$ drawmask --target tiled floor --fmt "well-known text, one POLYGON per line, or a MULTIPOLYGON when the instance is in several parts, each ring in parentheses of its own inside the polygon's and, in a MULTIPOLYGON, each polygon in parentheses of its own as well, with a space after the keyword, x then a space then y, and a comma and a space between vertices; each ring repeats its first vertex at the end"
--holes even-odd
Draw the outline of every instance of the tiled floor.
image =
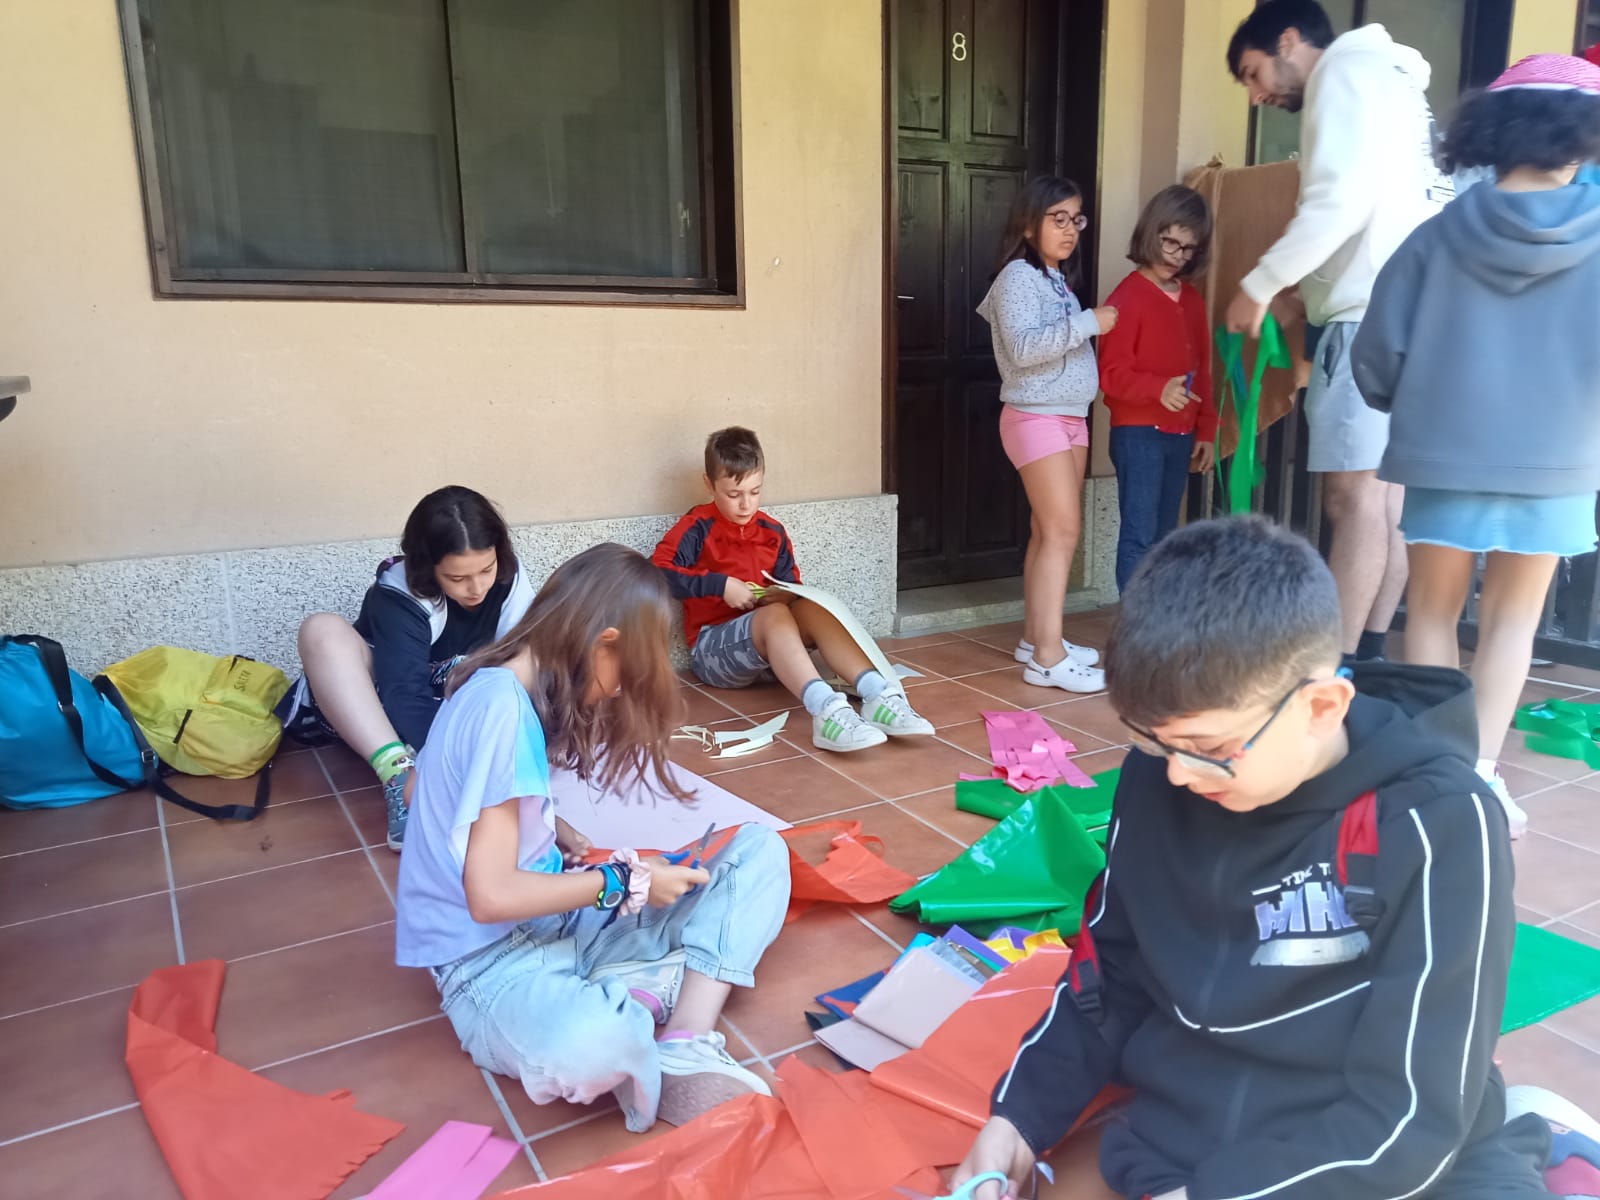
MULTIPOLYGON (((478 1121, 522 1142, 525 1150, 496 1182, 501 1189, 577 1169, 632 1142, 613 1107, 533 1106, 514 1084, 480 1072, 461 1053, 425 974, 392 965, 393 897, 398 859, 384 847, 381 799, 364 764, 338 749, 287 751, 279 757, 273 805, 253 824, 217 826, 137 793, 63 811, 0 815, 0 1174, 7 1196, 176 1198, 177 1194, 136 1104, 122 1060, 126 1008, 134 985, 154 967, 216 955, 229 962, 218 1033, 221 1054, 294 1088, 319 1093, 348 1087, 362 1109, 406 1122, 408 1129, 335 1194, 354 1198, 370 1190, 446 1118, 478 1121)), ((1007 626, 887 644, 891 655, 923 673, 910 682, 916 704, 941 730, 934 745, 893 744, 847 759, 812 753, 802 713, 785 739, 749 758, 714 762, 685 742, 674 748, 679 760, 793 822, 845 811, 886 842, 888 860, 914 874, 940 866, 992 823, 953 809, 955 779, 988 762, 980 715, 985 708, 1034 705, 1074 743, 1089 772, 1115 765, 1121 756, 1119 727, 1103 696, 1077 698, 1023 687, 1008 654, 1018 628, 1007 626)), ((879 908, 820 910, 789 927, 763 963, 757 990, 737 993, 726 1014, 729 1040, 739 1056, 762 1069, 796 1049, 823 1066, 831 1061, 811 1043, 801 1012, 815 992, 885 966, 916 927, 879 908)), ((1531 815, 1533 830, 1517 847, 1521 918, 1600 946, 1600 778, 1575 763, 1530 754, 1508 750, 1506 776, 1531 815)), ((1511 1081, 1541 1082, 1600 1112, 1600 1004, 1600 998, 1504 1039, 1500 1054, 1511 1081)), ((690 720, 736 727, 794 704, 775 687, 732 693, 687 686, 690 720)), ((1600 700, 1600 674, 1552 668, 1528 693, 1600 700)), ((1109 618, 1095 614, 1069 619, 1069 637, 1098 645, 1109 618)), ((219 798, 251 786, 207 779, 190 785, 219 798)))

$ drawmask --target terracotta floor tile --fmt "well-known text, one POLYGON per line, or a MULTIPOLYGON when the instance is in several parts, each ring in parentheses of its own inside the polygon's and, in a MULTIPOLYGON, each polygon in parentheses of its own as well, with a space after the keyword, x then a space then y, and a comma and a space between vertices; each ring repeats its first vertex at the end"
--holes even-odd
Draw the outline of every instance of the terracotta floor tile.
POLYGON ((341 791, 340 795, 350 816, 354 820, 364 844, 383 848, 384 854, 392 853, 387 848, 387 811, 382 788, 374 784, 368 787, 341 791))
POLYGON ((0 856, 155 828, 158 821, 155 798, 148 791, 140 790, 109 796, 86 804, 63 808, 22 811, 0 810, 0 856))
POLYGON ((1098 1168, 1099 1140, 1096 1130, 1091 1129, 1075 1137, 1051 1153, 1049 1160, 1055 1175, 1054 1182, 1040 1181, 1036 1200, 1118 1200, 1117 1196, 1105 1183, 1098 1168))
POLYGON ((953 786, 934 792, 893 802, 896 806, 937 827, 964 845, 969 845, 996 827, 997 821, 987 817, 958 810, 955 806, 955 789, 953 786))
POLYGON ((685 706, 681 718, 683 724, 707 724, 727 720, 735 715, 724 703, 695 686, 686 686, 679 690, 685 706))
POLYGON ((865 833, 883 838, 885 862, 914 877, 920 877, 943 866, 962 852, 965 844, 919 820, 894 804, 886 803, 863 810, 859 815, 865 833))
MULTIPOLYGON (((813 1042, 791 1055, 811 1067, 837 1074, 842 1073, 850 1069, 826 1048, 818 1043, 813 1042)), ((790 1056, 786 1057, 773 1065, 780 1066, 790 1056)))
POLYGON ((1600 856, 1590 852, 1544 836, 1535 829, 1513 844, 1516 871, 1515 898, 1517 903, 1549 917, 1562 916, 1597 899, 1597 879, 1600 875, 1600 856))
POLYGON ((1533 1084, 1556 1092, 1590 1112, 1600 1110, 1600 1056, 1546 1027, 1535 1025, 1518 1030, 1501 1038, 1497 1052, 1508 1084, 1533 1084))
MULTIPOLYGON (((799 756, 803 752, 784 738, 778 738, 765 748, 732 758, 719 758, 705 750, 700 743, 683 739, 675 739, 669 743, 669 755, 675 763, 703 777, 709 777, 740 768, 785 760, 799 756)), ((750 729, 753 723, 750 718, 739 716, 707 724, 706 728, 715 732, 726 731, 737 732, 750 729)), ((790 725, 800 729, 809 727, 809 720, 798 713, 790 717, 790 725)))
POLYGON ((341 742, 316 749, 316 754, 330 777, 336 789, 341 791, 372 786, 377 778, 371 765, 341 742))
POLYGON ((0 1017, 138 983, 151 971, 177 962, 169 895, 162 894, 81 912, 0 928, 0 962, 8 965, 0 974, 0 1017), (24 970, 15 969, 15 964, 27 964, 24 970))
POLYGON ((1561 921, 1551 922, 1548 927, 1555 931, 1600 945, 1600 901, 1564 915, 1561 921))
POLYGON ((1013 664, 1005 668, 963 678, 962 682, 994 698, 994 706, 999 709, 1033 710, 1055 705, 1073 698, 1074 694, 1051 687, 1038 687, 1025 683, 1022 677, 1022 668, 1013 664))
POLYGON ((745 689, 728 689, 705 687, 701 689, 706 696, 719 702, 734 713, 750 716, 761 715, 769 716, 783 710, 800 710, 799 701, 781 684, 773 682, 760 684, 745 689))
POLYGON ((217 1028, 219 1047, 228 1058, 251 1069, 439 1014, 439 995, 426 972, 394 965, 394 924, 389 923, 234 962, 228 966, 217 1028))
MULTIPOLYGON (((1600 948, 1600 932, 1589 930, 1568 922, 1558 921, 1545 926, 1549 931, 1596 948, 1600 948)), ((1599 1042, 1596 1047, 1600 1048, 1599 1042)))
POLYGON ((948 728, 979 721, 986 707, 992 707, 994 702, 992 698, 959 682, 937 679, 908 693, 909 698, 918 712, 935 725, 942 736, 948 728))
POLYGON ((964 640, 925 647, 902 653, 898 656, 920 671, 950 678, 959 678, 1015 665, 1007 652, 980 643, 964 640))
POLYGON ((906 652, 952 642, 966 640, 967 635, 962 632, 945 632, 928 634, 905 638, 888 638, 879 640, 878 645, 887 655, 898 655, 906 652))
POLYGON ((280 754, 274 759, 271 798, 271 804, 329 795, 333 790, 316 754, 308 750, 286 755, 280 754))
MULTIPOLYGON (((1583 1045, 1600 1056, 1600 997, 1596 997, 1548 1017, 1541 1023, 1583 1045)), ((1596 1062, 1595 1095, 1600 1099, 1600 1058, 1596 1062)))
POLYGON ((0 1149, 0 1179, 4 1180, 8 1196, 59 1200, 182 1200, 142 1113, 134 1108, 0 1149))
POLYGON ((761 1053, 771 1054, 807 1041, 811 1035, 802 1015, 818 993, 887 967, 894 959, 895 951, 848 912, 829 906, 820 906, 786 927, 756 971, 756 988, 736 989, 726 1008, 728 1018, 761 1053))
POLYGON ((1501 761, 1497 765, 1500 775, 1505 780, 1514 799, 1523 799, 1550 788, 1561 782, 1553 777, 1508 761, 1501 761))
MULTIPOLYGON (((448 1020, 438 1020, 321 1053, 261 1072, 267 1078, 313 1095, 349 1088, 359 1110, 406 1123, 406 1129, 332 1194, 340 1200, 364 1195, 385 1178, 446 1120, 459 1120, 489 1126, 502 1137, 513 1136, 480 1073, 461 1050, 448 1020)), ((513 1162, 489 1190, 490 1194, 508 1187, 535 1181, 524 1157, 513 1162)))
POLYGON ((380 874, 388 884, 390 896, 398 896, 400 855, 388 849, 386 844, 372 849, 372 860, 376 865, 380 874))
POLYGON ((1519 706, 1554 698, 1569 700, 1582 700, 1589 689, 1582 687, 1547 681, 1530 677, 1524 686, 1518 702, 1519 706))
POLYGON ((581 1170, 615 1154, 642 1146, 646 1142, 671 1132, 673 1127, 659 1122, 645 1134, 634 1134, 627 1130, 620 1111, 612 1110, 571 1129, 566 1129, 530 1143, 546 1174, 553 1179, 581 1170))
MULTIPOLYGON (((255 777, 244 779, 224 779, 219 777, 175 775, 168 778, 170 785, 183 796, 197 803, 214 806, 231 805, 254 806, 257 783, 255 777)), ((162 809, 164 823, 170 829, 180 825, 211 820, 209 818, 164 801, 162 809)), ((278 794, 275 786, 271 797, 276 798, 278 794)), ((325 793, 329 790, 324 783, 321 790, 325 793)))
POLYGON ((1530 668, 1530 680, 1590 689, 1600 689, 1600 671, 1588 668, 1563 664, 1550 663, 1543 665, 1535 665, 1530 668))
POLYGON ((137 1099, 126 1071, 121 1069, 127 1031, 127 1014, 132 988, 0 1021, 0 1078, 7 1082, 0 1094, 0 1142, 132 1103, 137 1099))
POLYGON ((0 912, 7 923, 45 917, 167 890, 168 883, 159 830, 147 829, 106 841, 85 842, 26 853, 0 860, 0 912))
POLYGON ((176 892, 186 955, 191 960, 208 957, 237 958, 371 925, 393 918, 393 910, 364 852, 358 850, 331 857, 180 889, 176 892))
POLYGON ((879 800, 877 796, 831 770, 809 756, 802 756, 783 761, 729 771, 717 776, 718 785, 790 823, 800 824, 819 815, 873 803, 879 800))
POLYGON ((893 739, 882 745, 846 755, 828 755, 826 765, 871 792, 874 798, 892 799, 915 794, 954 783, 962 773, 981 773, 989 763, 987 757, 980 759, 942 741, 926 738, 893 739))
POLYGON ((338 796, 329 796, 269 806, 260 816, 249 822, 192 822, 168 830, 174 881, 179 888, 245 873, 292 864, 357 848, 362 842, 340 805, 338 796))
MULTIPOLYGON (((1600 852, 1600 792, 1571 784, 1557 784, 1535 795, 1522 798, 1521 803, 1529 815, 1530 826, 1538 832, 1600 852)), ((1596 879, 1593 886, 1596 898, 1600 900, 1600 879, 1596 879)))
POLYGON ((1022 637, 1024 628, 1023 622, 1021 620, 976 627, 961 631, 963 636, 971 640, 996 648, 1008 651, 1013 650, 1022 637))
POLYGON ((1093 736, 1106 745, 1117 746, 1125 745, 1129 735, 1105 693, 1068 701, 1042 709, 1041 714, 1050 722, 1093 736))
POLYGON ((1112 747, 1075 756, 1073 760, 1081 769, 1091 776, 1120 767, 1129 752, 1125 747, 1112 747))
POLYGON ((1526 748, 1523 734, 1514 730, 1508 734, 1501 755, 1500 763, 1511 764, 1563 781, 1575 781, 1585 779, 1595 774, 1584 762, 1537 753, 1526 748))

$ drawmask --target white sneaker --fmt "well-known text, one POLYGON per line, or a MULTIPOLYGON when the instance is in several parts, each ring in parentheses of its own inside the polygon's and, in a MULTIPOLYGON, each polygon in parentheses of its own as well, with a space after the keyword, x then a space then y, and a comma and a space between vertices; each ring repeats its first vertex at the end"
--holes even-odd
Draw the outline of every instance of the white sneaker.
MULTIPOLYGON (((1062 644, 1068 659, 1080 665, 1087 667, 1095 666, 1099 661, 1101 652, 1092 647, 1075 644, 1063 638, 1062 644)), ((1022 639, 1014 651, 1014 661, 1026 665, 1031 661, 1035 652, 1035 646, 1022 639)))
POLYGON ((881 729, 870 724, 854 711, 844 697, 840 696, 823 712, 813 717, 813 743, 817 748, 842 753, 851 753, 882 744, 887 740, 887 734, 881 729))
POLYGON ((1546 1089, 1529 1085, 1517 1085, 1506 1088, 1507 1122, 1532 1112, 1550 1121, 1580 1133, 1594 1141, 1600 1142, 1600 1123, 1572 1102, 1546 1089))
POLYGON ((1083 666, 1067 658, 1048 668, 1040 666, 1036 660, 1030 659, 1023 672, 1024 682, 1037 687, 1054 687, 1074 693, 1093 693, 1105 690, 1105 672, 1100 668, 1083 666))
POLYGON ((635 999, 651 1012, 657 1025, 664 1025, 674 1009, 683 980, 685 967, 685 952, 680 948, 657 960, 632 960, 611 964, 603 964, 595 969, 590 978, 617 978, 627 986, 635 999))
POLYGON ((1529 822, 1528 814, 1515 801, 1510 795, 1506 782, 1497 772, 1487 783, 1504 810, 1510 830, 1510 839, 1515 840, 1520 839, 1526 832, 1529 822))
POLYGON ((658 1120, 679 1127, 722 1103, 751 1092, 771 1096, 771 1089, 760 1077, 738 1065, 726 1051, 725 1040, 721 1034, 713 1032, 659 1043, 659 1056, 662 1078, 658 1120))
POLYGON ((936 732, 933 724, 913 710, 904 691, 893 689, 881 693, 875 700, 862 702, 862 715, 868 724, 891 737, 910 737, 931 736, 936 732))

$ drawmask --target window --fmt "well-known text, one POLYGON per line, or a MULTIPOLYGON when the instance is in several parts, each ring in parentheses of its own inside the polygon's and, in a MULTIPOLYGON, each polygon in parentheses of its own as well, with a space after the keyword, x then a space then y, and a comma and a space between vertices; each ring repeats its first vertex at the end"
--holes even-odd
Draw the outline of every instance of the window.
POLYGON ((157 290, 169 295, 739 303, 731 0, 120 0, 157 290))
POLYGON ((1588 48, 1600 43, 1600 0, 1587 0, 1580 10, 1580 22, 1576 52, 1581 55, 1588 48))

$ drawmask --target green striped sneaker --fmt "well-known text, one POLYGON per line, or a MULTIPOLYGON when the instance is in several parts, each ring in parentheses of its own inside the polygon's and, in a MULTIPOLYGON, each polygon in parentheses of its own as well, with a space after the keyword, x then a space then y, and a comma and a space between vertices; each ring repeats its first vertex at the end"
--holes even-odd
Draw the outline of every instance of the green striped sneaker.
POLYGON ((842 753, 848 753, 866 749, 883 743, 888 739, 884 731, 865 720, 852 709, 844 696, 838 696, 828 708, 813 717, 813 743, 817 748, 842 753))
POLYGON ((891 737, 920 737, 931 736, 936 732, 933 724, 916 712, 911 706, 905 693, 899 689, 882 692, 875 700, 863 702, 862 714, 868 723, 891 737))

